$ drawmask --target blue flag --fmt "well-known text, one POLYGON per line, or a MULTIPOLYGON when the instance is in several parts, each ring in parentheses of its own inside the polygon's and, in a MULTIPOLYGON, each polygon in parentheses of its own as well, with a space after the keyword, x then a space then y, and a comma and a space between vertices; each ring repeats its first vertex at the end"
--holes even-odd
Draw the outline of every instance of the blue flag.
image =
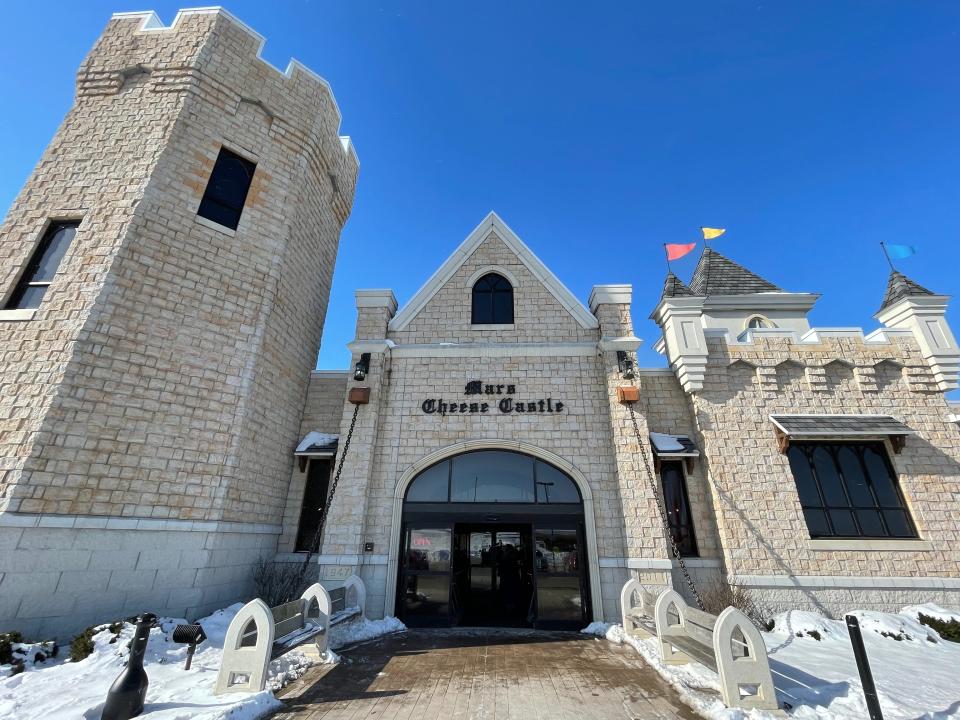
POLYGON ((885 244, 885 247, 889 256, 894 259, 904 259, 916 254, 916 249, 914 246, 895 244, 885 244))

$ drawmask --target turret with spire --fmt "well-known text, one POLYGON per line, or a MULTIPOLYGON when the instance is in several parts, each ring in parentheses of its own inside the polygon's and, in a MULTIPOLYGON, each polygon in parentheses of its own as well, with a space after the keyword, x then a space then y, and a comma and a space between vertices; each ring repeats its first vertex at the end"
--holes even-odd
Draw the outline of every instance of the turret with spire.
POLYGON ((886 290, 880 309, 875 316, 885 327, 911 330, 920 348, 922 355, 929 365, 938 389, 944 392, 956 389, 960 375, 960 348, 946 320, 946 312, 949 296, 935 294, 892 267, 886 290))

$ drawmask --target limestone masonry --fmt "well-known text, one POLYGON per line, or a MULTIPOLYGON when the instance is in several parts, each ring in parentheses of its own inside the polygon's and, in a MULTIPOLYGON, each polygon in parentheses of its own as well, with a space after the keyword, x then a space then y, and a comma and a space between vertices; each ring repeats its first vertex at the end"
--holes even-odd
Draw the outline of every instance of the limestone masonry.
POLYGON ((713 250, 705 251, 689 284, 669 274, 661 294, 644 291, 669 368, 637 368, 631 285, 597 285, 584 305, 495 213, 486 217, 402 308, 386 288, 356 291, 357 319, 349 370, 314 371, 342 227, 350 214, 359 165, 327 82, 294 61, 283 73, 259 59, 263 38, 221 9, 182 10, 167 28, 151 13, 115 14, 79 69, 75 102, 0 228, 0 631, 60 636, 142 610, 193 618, 253 594, 252 567, 261 559, 291 568, 309 558, 308 578, 333 587, 354 572, 366 581, 368 615, 395 614, 411 625, 503 625, 578 628, 594 619, 617 620, 620 587, 629 576, 691 595, 678 555, 701 593, 724 582, 747 588, 765 609, 814 608, 833 615, 855 607, 891 609, 910 602, 960 602, 960 412, 944 395, 957 386, 960 351, 945 318, 947 298, 894 271, 878 313, 879 329, 811 328, 807 317, 818 295, 784 290, 713 250))

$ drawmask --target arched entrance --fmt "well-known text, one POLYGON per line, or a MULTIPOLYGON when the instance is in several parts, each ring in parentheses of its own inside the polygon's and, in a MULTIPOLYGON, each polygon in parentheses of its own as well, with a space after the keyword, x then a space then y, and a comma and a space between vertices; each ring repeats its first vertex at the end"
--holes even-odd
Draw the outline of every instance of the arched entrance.
POLYGON ((594 617, 595 538, 588 489, 581 477, 578 484, 567 470, 537 454, 525 452, 514 442, 511 447, 464 448, 459 452, 445 452, 405 474, 398 488, 390 575, 395 579, 394 612, 410 626, 501 626, 580 629, 594 617))

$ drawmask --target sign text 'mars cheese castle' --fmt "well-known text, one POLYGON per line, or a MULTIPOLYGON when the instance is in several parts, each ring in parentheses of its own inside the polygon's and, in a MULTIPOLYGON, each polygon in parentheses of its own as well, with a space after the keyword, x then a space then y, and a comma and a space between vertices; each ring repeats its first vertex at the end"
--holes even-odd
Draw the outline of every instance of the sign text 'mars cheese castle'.
POLYGON ((710 248, 687 283, 670 273, 660 288, 598 283, 585 301, 575 296, 495 212, 482 219, 438 269, 423 267, 424 286, 400 308, 390 289, 358 289, 350 370, 314 371, 342 227, 351 211, 359 164, 327 82, 295 61, 281 73, 259 57, 264 38, 221 9, 182 10, 168 27, 151 13, 115 14, 79 68, 74 103, 0 228, 0 630, 62 635, 137 611, 191 618, 250 596, 256 562, 298 563, 314 548, 309 575, 332 588, 354 572, 365 580, 368 615, 396 614, 410 626, 476 625, 579 628, 594 619, 617 620, 620 589, 628 578, 689 592, 678 568, 680 555, 697 588, 723 583, 746 589, 766 609, 807 608, 835 614, 854 606, 889 610, 913 602, 960 602, 960 418, 944 394, 957 386, 960 351, 945 317, 948 299, 898 272, 877 281, 876 328, 812 328, 807 318, 819 295, 783 288, 710 248), (651 309, 666 367, 637 368, 633 308, 651 309))

